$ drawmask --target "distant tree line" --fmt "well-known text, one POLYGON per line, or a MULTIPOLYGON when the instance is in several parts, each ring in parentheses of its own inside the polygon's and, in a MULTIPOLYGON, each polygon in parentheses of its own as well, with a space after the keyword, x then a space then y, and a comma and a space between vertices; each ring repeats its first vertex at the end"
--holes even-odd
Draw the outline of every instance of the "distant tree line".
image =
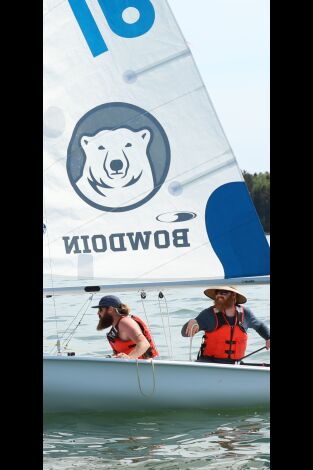
POLYGON ((244 170, 243 175, 249 191, 251 197, 265 232, 270 233, 270 172, 261 173, 257 173, 251 174, 244 170))

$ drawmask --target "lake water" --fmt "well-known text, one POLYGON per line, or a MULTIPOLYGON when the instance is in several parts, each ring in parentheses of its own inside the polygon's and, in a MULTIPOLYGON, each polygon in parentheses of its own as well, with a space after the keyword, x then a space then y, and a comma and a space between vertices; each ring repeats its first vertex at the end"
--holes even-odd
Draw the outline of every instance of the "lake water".
MULTIPOLYGON (((68 415, 44 417, 44 469, 115 469, 126 465, 131 468, 142 469, 178 470, 183 469, 270 469, 269 444, 269 433, 270 417, 268 411, 240 410, 229 412, 214 411, 147 413, 68 415)), ((160 300, 157 292, 148 292, 144 304, 138 293, 116 292, 123 302, 129 305, 133 311, 149 324, 161 357, 165 359, 190 360, 190 339, 182 337, 180 333, 182 325, 212 303, 198 287, 164 291, 165 298, 160 300)), ((81 321, 67 348, 78 354, 101 356, 111 352, 104 333, 96 331, 97 319, 97 310, 85 304, 89 296, 82 297, 73 295, 44 299, 44 352, 55 354, 56 330, 60 338, 79 311, 75 325, 81 321)), ((247 305, 251 308, 255 315, 269 325, 269 285, 239 287, 248 300, 247 305)), ((264 346, 265 342, 254 330, 249 330, 248 353, 264 346)), ((201 333, 192 340, 191 357, 195 360, 201 340, 201 333)), ((269 362, 269 352, 265 350, 253 356, 247 360, 269 362)), ((95 306, 102 295, 96 294, 90 304, 95 306)))

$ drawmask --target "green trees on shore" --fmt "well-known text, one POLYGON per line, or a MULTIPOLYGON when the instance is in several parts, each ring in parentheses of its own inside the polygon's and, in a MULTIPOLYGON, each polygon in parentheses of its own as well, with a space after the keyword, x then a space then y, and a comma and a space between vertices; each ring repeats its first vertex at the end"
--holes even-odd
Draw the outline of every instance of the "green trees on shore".
POLYGON ((270 172, 261 173, 257 173, 251 174, 243 170, 243 176, 248 187, 249 192, 265 232, 270 233, 270 172))

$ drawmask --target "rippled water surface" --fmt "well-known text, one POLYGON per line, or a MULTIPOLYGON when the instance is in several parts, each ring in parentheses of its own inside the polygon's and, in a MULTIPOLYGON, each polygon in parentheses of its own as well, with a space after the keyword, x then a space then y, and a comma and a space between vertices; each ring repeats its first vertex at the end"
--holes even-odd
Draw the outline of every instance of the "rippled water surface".
POLYGON ((111 417, 102 415, 70 416, 63 415, 57 419, 46 419, 44 441, 44 460, 46 469, 85 468, 95 469, 106 468, 118 468, 125 465, 137 468, 163 469, 214 468, 258 469, 269 468, 269 413, 209 413, 204 411, 195 413, 172 412, 144 415, 127 414, 111 417))

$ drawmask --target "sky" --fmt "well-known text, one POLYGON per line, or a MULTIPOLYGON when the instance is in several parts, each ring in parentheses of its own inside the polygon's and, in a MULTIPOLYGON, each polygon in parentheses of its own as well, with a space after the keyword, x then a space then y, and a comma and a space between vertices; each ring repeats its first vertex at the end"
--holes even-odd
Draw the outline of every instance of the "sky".
POLYGON ((269 127, 270 121, 269 54, 270 0, 167 0, 189 46, 228 140, 232 148, 240 168, 251 173, 270 171, 269 127))

